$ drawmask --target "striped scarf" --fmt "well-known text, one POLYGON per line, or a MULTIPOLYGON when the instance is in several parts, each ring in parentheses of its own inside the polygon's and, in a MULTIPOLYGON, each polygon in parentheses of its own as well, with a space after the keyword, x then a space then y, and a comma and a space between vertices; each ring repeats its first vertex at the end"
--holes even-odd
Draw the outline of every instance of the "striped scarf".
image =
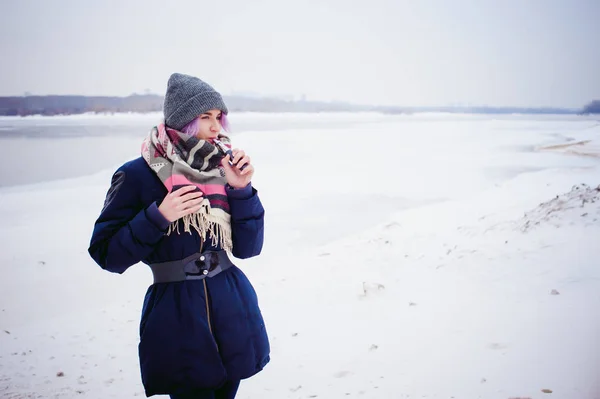
MULTIPOLYGON (((205 243, 208 233, 213 246, 219 245, 224 250, 231 251, 232 245, 229 205, 225 189, 226 180, 220 164, 222 157, 218 150, 211 142, 197 138, 170 128, 162 123, 152 128, 148 136, 143 142, 141 152, 143 157, 165 186, 170 193, 184 186, 193 185, 204 194, 201 209, 196 213, 184 216, 182 221, 185 232, 191 233, 191 228, 195 229, 205 243)), ((169 236, 174 230, 179 234, 180 219, 172 223, 167 232, 169 236)), ((227 136, 220 134, 218 138, 230 148, 230 141, 227 136)))

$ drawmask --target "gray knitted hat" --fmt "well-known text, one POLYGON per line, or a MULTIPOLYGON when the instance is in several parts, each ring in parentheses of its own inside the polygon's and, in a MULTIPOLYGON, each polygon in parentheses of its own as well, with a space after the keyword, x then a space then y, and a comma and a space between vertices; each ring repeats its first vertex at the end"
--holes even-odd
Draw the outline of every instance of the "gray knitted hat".
POLYGON ((220 94, 209 85, 198 78, 180 73, 174 73, 169 77, 163 108, 166 125, 176 130, 180 130, 187 124, 200 115, 212 109, 218 109, 227 114, 228 110, 220 94))

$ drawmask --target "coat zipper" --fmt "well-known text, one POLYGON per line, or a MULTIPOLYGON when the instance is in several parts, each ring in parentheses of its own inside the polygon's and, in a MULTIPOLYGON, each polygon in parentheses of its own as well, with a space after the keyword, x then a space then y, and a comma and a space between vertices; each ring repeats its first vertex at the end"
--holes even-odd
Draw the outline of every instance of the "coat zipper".
POLYGON ((207 286, 206 282, 206 278, 205 278, 203 279, 202 279, 204 287, 205 297, 206 306, 207 318, 209 329, 214 341, 218 352, 219 352, 219 348, 215 337, 212 329, 211 316, 209 306, 209 300, 207 286))
MULTIPOLYGON (((206 308, 207 320, 210 332, 218 352, 219 352, 219 348, 214 335, 212 328, 211 317, 209 305, 209 299, 207 285, 206 281, 206 277, 202 279, 204 288, 205 298, 206 308)), ((199 252, 202 253, 204 242, 202 241, 201 240, 199 252)))

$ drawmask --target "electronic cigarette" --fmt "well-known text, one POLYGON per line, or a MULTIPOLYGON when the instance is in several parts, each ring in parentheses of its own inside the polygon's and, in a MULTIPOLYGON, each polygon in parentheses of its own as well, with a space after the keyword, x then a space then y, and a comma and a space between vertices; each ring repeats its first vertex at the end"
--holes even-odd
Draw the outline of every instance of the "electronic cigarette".
MULTIPOLYGON (((230 157, 229 162, 230 166, 234 167, 234 163, 232 161, 234 157, 233 158, 232 150, 227 147, 224 143, 217 139, 213 139, 213 142, 215 145, 223 155, 224 156, 228 154, 230 157)), ((244 164, 240 169, 240 170, 244 170, 245 168, 248 164, 244 164)))

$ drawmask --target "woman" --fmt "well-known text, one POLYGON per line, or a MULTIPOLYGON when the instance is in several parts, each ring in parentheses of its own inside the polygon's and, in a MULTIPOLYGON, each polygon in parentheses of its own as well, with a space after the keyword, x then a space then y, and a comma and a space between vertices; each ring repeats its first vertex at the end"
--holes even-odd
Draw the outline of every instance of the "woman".
POLYGON ((243 272, 231 263, 228 252, 238 259, 260 255, 263 242, 264 210, 255 188, 250 184, 255 170, 250 159, 243 151, 233 150, 231 155, 224 156, 214 144, 217 139, 230 148, 229 138, 221 133, 228 111, 220 94, 209 85, 196 77, 175 73, 169 79, 164 102, 164 123, 154 127, 142 145, 142 156, 123 165, 114 173, 102 211, 95 224, 89 249, 90 256, 105 270, 119 274, 140 261, 150 266, 155 280, 146 293, 141 316, 139 352, 141 373, 146 395, 168 394, 173 398, 234 398, 241 380, 256 375, 269 361, 269 342, 255 291, 243 272))

